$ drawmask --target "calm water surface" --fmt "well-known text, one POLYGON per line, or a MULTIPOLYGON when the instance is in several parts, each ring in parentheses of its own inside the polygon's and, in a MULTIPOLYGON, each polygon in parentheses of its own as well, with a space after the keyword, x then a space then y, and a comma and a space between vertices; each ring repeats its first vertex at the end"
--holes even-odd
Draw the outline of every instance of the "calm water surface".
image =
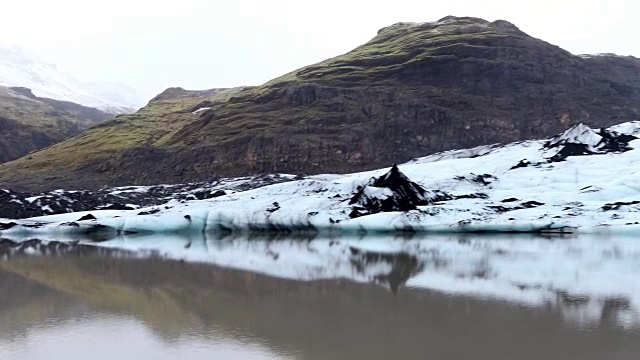
POLYGON ((631 239, 444 238, 440 239, 257 239, 237 238, 228 240, 157 237, 124 239, 103 243, 101 247, 30 243, 19 247, 2 243, 0 250, 0 359, 66 359, 386 359, 640 359, 640 327, 637 290, 640 271, 640 247, 631 239))

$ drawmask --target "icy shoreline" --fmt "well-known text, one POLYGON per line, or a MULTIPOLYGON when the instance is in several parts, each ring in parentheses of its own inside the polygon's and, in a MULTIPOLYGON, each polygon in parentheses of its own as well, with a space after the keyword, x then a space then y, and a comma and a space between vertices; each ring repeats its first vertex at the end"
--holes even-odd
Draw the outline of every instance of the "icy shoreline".
POLYGON ((186 196, 174 197, 164 204, 130 210, 96 210, 12 220, 0 220, 0 236, 35 236, 47 234, 90 234, 105 240, 122 234, 169 233, 311 233, 315 234, 394 233, 516 232, 535 233, 640 234, 640 174, 636 171, 640 164, 640 122, 630 122, 607 129, 593 130, 581 123, 550 139, 488 146, 433 155, 388 169, 345 175, 318 175, 296 180, 291 176, 281 176, 281 180, 268 182, 256 188, 225 188, 224 184, 237 184, 238 180, 226 179, 219 186, 190 190, 201 195, 204 200, 186 196))

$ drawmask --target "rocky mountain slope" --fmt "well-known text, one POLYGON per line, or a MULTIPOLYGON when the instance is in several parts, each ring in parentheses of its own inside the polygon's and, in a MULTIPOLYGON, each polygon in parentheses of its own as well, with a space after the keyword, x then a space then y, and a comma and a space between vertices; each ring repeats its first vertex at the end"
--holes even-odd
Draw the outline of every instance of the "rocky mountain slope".
POLYGON ((44 60, 17 47, 0 47, 0 86, 17 86, 30 88, 37 96, 72 102, 99 109, 103 111, 116 114, 121 113, 130 113, 144 105, 143 100, 136 94, 135 90, 123 84, 107 83, 100 82, 84 83, 78 80, 71 74, 60 69, 55 65, 44 60))
POLYGON ((195 117, 178 121, 166 132, 167 115, 156 116, 156 111, 182 118, 187 109, 161 97, 135 115, 116 119, 69 141, 0 167, 0 181, 10 186, 42 189, 64 185, 77 187, 205 180, 215 175, 231 176, 260 173, 305 173, 348 172, 381 167, 444 150, 550 136, 580 122, 593 127, 600 127, 635 119, 640 115, 640 59, 612 55, 576 56, 558 47, 529 36, 507 21, 490 22, 475 18, 447 17, 432 23, 399 23, 383 29, 370 41, 348 53, 292 72, 260 86, 241 89, 195 117), (142 141, 136 136, 142 132, 146 134, 142 141))
POLYGON ((65 140, 78 134, 83 130, 96 123, 112 117, 111 114, 92 108, 69 102, 37 97, 28 88, 18 87, 0 87, 0 163, 16 159, 31 152, 65 140))

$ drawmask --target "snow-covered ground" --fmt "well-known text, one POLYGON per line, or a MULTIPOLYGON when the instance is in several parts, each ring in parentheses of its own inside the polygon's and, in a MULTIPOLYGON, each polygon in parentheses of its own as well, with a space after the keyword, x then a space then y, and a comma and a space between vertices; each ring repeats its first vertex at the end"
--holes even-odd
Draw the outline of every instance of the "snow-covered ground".
POLYGON ((126 113, 133 112, 144 105, 144 101, 138 96, 134 90, 127 86, 122 84, 96 82, 90 83, 84 83, 78 80, 74 76, 43 60, 36 56, 16 47, 0 47, 0 86, 17 86, 30 88, 35 96, 74 102, 82 105, 96 108, 111 113, 126 113))
POLYGON ((640 122, 630 122, 600 132, 580 124, 549 140, 526 141, 500 146, 486 146, 473 149, 451 151, 415 160, 395 168, 343 175, 319 175, 199 201, 172 200, 163 205, 133 210, 97 211, 46 216, 24 220, 0 221, 0 234, 33 234, 99 232, 108 237, 123 233, 168 233, 189 232, 200 233, 264 231, 337 233, 350 232, 562 232, 607 234, 640 233, 640 176, 637 171, 640 160, 640 141, 634 136, 640 134, 640 122))

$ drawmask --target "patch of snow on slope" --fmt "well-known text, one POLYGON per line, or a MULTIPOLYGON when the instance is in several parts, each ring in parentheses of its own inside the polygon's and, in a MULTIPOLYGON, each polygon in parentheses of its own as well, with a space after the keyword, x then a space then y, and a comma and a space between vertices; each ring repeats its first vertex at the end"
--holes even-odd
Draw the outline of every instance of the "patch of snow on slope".
POLYGON ((203 108, 199 108, 191 113, 195 114, 196 114, 196 115, 204 112, 211 109, 211 107, 201 107, 203 108))

